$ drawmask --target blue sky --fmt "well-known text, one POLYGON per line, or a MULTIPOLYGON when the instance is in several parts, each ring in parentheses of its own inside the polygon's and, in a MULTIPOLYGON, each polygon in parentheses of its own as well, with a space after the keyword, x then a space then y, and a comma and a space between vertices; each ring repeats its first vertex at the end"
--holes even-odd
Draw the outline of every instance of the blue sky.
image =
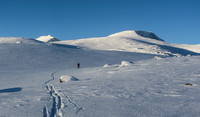
POLYGON ((21 37, 36 38, 43 35, 51 35, 58 38, 62 40, 68 40, 93 37, 98 37, 107 36, 111 34, 126 30, 139 30, 152 31, 161 38, 168 42, 177 43, 200 44, 200 0, 0 0, 0 37, 21 37))

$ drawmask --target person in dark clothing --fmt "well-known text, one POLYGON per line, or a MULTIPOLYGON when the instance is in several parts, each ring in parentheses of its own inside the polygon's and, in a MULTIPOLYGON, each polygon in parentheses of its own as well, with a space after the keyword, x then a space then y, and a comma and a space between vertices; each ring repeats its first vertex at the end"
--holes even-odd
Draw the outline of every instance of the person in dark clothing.
POLYGON ((78 62, 77 67, 80 68, 80 63, 79 64, 78 62))

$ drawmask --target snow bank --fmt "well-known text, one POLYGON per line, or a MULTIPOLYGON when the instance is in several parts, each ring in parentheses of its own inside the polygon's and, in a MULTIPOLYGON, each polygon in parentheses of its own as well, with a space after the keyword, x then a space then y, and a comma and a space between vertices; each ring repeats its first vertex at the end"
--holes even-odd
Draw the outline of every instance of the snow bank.
POLYGON ((79 81, 79 79, 73 76, 69 75, 64 75, 60 77, 60 81, 61 83, 64 82, 77 81, 79 81))
POLYGON ((127 61, 122 61, 119 67, 124 67, 129 66, 133 64, 133 62, 127 61))

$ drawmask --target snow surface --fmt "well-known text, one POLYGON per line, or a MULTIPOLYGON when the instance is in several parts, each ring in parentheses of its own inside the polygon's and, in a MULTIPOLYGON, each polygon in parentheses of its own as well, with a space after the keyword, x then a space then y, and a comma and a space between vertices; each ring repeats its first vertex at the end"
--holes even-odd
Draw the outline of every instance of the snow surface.
MULTIPOLYGON (((0 38, 0 73, 1 77, 0 88, 0 117, 89 117, 164 117, 168 116, 183 117, 198 117, 200 113, 200 56, 193 56, 192 54, 198 55, 198 52, 191 52, 197 46, 187 46, 168 44, 167 52, 175 56, 169 56, 165 54, 154 54, 148 44, 138 41, 141 40, 149 43, 166 44, 166 42, 155 39, 143 37, 136 35, 139 38, 130 39, 126 44, 131 43, 133 39, 138 44, 142 44, 145 51, 139 53, 125 50, 130 50, 127 46, 123 45, 124 37, 116 37, 112 36, 99 38, 94 38, 94 43, 102 45, 102 49, 94 49, 84 46, 68 45, 62 41, 61 44, 51 43, 44 43, 36 40, 24 38, 0 38), (106 44, 103 40, 109 39, 117 45, 122 44, 125 49, 124 51, 109 50, 102 44, 106 44), (69 81, 65 83, 60 83, 60 78, 69 81), (77 82, 73 82, 73 78, 78 78, 77 82), (81 68, 76 68, 79 61, 81 68), (183 56, 188 54, 192 56, 183 56), (180 49, 185 46, 185 49, 180 49), (189 52, 187 48, 191 49, 189 52), (177 47, 172 49, 171 47, 177 47)), ((85 40, 82 40, 83 45, 86 44, 85 40)), ((89 43, 93 39, 89 39, 90 41, 86 43, 91 46, 89 43)), ((118 46, 114 48, 119 49, 118 46)))

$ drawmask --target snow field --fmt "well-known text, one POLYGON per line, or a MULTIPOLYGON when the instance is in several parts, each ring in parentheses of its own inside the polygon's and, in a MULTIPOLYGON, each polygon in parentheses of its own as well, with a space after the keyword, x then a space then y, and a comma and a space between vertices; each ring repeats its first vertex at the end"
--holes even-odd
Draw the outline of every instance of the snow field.
POLYGON ((46 43, 32 39, 20 38, 0 38, 0 91, 0 116, 3 117, 68 117, 144 117, 161 117, 165 116, 198 117, 200 114, 200 57, 195 55, 199 55, 197 46, 178 45, 166 43, 154 34, 149 32, 145 32, 125 31, 111 36, 99 38, 85 39, 73 41, 62 41, 54 43, 46 43), (78 61, 80 64, 80 69, 77 68, 78 61))
POLYGON ((5 88, 7 84, 10 84, 6 87, 22 87, 21 91, 14 92, 0 93, 1 98, 1 107, 0 116, 23 116, 21 117, 32 116, 53 115, 58 116, 85 116, 90 117, 95 116, 100 117, 102 116, 117 117, 126 116, 124 117, 137 116, 151 117, 158 116, 198 116, 200 111, 199 108, 199 93, 200 88, 199 86, 200 82, 199 78, 200 74, 199 67, 200 62, 198 57, 174 57, 172 58, 164 58, 157 61, 152 60, 136 61, 129 66, 119 67, 121 64, 110 64, 111 67, 98 67, 75 69, 60 70, 56 72, 52 71, 40 72, 35 72, 29 73, 26 71, 17 71, 15 76, 10 75, 9 82, 7 80, 9 72, 3 72, 2 76, 1 88, 5 88), (60 78, 68 74, 71 74, 79 78, 79 82, 60 83, 60 78), (186 86, 185 83, 190 83, 195 84, 192 86, 186 86), (49 112, 45 114, 45 110, 49 112), (10 80, 16 81, 18 82, 13 82, 10 80))
MULTIPOLYGON (((198 67, 199 62, 195 64, 188 64, 195 61, 200 57, 190 59, 189 58, 190 62, 184 60, 188 59, 184 57, 179 60, 177 58, 169 59, 165 61, 163 60, 155 61, 151 60, 142 62, 143 64, 139 62, 131 66, 123 67, 114 67, 105 68, 101 67, 90 69, 85 69, 79 70, 79 73, 75 72, 76 76, 82 79, 79 83, 75 82, 70 82, 67 86, 64 91, 68 93, 74 101, 86 109, 80 112, 81 114, 89 117, 93 115, 98 116, 140 116, 152 117, 155 116, 190 116, 188 115, 196 116, 199 114, 198 109, 191 110, 192 107, 199 108, 198 101, 199 94, 197 93, 200 89, 198 85, 199 81, 195 74, 199 74, 200 72, 195 68, 190 69, 188 73, 182 74, 186 71, 193 66, 198 67), (186 86, 184 85, 189 82, 196 84, 193 86, 186 86), (167 66, 163 69, 162 65, 167 66), (192 101, 190 99, 192 94, 192 101), (171 61, 172 63, 168 62, 166 61, 171 61)), ((62 84, 58 86, 64 89, 65 85, 62 84)), ((72 72, 63 71, 61 74, 65 72, 67 74, 72 72)))

